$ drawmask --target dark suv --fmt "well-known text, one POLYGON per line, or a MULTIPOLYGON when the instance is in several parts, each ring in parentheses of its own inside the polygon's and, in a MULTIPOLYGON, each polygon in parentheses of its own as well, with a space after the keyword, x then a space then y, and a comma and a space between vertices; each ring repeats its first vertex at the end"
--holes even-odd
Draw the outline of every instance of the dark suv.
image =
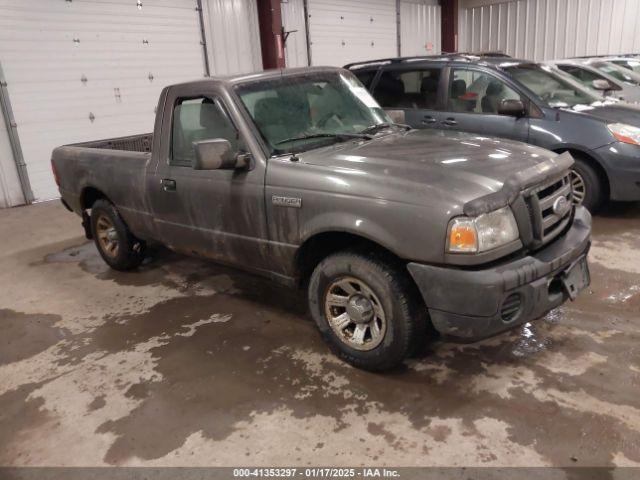
POLYGON ((460 55, 444 55, 433 57, 412 57, 376 60, 347 66, 373 94, 377 100, 396 120, 418 128, 433 128, 471 132, 486 136, 504 137, 537 145, 556 152, 569 151, 575 159, 573 184, 575 199, 592 210, 607 199, 626 201, 640 200, 640 108, 613 100, 606 100, 555 73, 551 68, 527 61, 502 57, 476 57, 460 55))

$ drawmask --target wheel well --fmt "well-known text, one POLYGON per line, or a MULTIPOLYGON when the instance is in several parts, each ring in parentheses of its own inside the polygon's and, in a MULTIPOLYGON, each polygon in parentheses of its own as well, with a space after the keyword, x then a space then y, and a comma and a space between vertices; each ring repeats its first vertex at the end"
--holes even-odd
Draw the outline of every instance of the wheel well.
POLYGON ((572 149, 568 148, 560 148, 560 149, 553 150, 557 153, 569 152, 574 158, 579 158, 584 161, 595 170, 602 183, 604 190, 605 198, 609 198, 610 190, 609 178, 605 170, 597 160, 591 156, 579 150, 572 149))
POLYGON ((325 232, 315 235, 304 242, 299 249, 296 255, 296 265, 297 275, 301 285, 306 284, 316 266, 327 256, 340 251, 348 249, 362 251, 384 257, 386 260, 398 265, 404 265, 404 262, 391 251, 377 243, 364 237, 346 232, 335 232, 325 232))
POLYGON ((80 204, 83 210, 90 209, 93 205, 98 199, 109 199, 106 195, 99 190, 93 187, 86 187, 82 192, 80 199, 80 204))

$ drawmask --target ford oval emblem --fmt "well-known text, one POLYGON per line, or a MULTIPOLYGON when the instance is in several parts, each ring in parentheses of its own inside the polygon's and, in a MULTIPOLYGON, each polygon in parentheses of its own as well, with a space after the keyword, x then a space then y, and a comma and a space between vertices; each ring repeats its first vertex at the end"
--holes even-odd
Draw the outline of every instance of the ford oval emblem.
POLYGON ((560 196, 554 201, 552 209, 554 214, 558 216, 563 216, 567 212, 570 207, 570 203, 564 196, 560 196))

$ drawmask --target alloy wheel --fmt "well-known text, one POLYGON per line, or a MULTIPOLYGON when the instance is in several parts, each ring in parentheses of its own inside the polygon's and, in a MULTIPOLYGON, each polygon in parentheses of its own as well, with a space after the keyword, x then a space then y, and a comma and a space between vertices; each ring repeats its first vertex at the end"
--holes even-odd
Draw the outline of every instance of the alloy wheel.
POLYGON ((96 235, 97 233, 99 243, 103 252, 110 257, 114 258, 117 257, 119 250, 119 246, 118 235, 114 225, 110 218, 104 215, 99 215, 96 221, 96 235))
POLYGON ((325 314, 330 326, 339 339, 348 346, 357 350, 366 351, 376 348, 382 341, 385 335, 387 325, 385 313, 380 300, 366 283, 353 277, 342 277, 330 284, 325 295, 325 314))

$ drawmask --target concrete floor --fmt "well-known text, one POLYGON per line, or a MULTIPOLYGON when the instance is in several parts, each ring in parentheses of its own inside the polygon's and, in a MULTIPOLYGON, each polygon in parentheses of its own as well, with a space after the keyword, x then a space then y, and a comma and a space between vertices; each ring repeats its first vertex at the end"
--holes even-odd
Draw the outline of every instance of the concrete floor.
POLYGON ((303 297, 265 281, 199 261, 160 251, 136 273, 111 272, 83 237, 78 219, 55 202, 0 211, 0 465, 190 465, 282 465, 583 466, 640 465, 640 204, 614 206, 596 219, 591 255, 592 288, 577 300, 550 313, 546 318, 490 340, 470 345, 435 343, 423 358, 411 360, 404 369, 385 375, 368 374, 345 365, 329 354, 305 311, 303 297))

